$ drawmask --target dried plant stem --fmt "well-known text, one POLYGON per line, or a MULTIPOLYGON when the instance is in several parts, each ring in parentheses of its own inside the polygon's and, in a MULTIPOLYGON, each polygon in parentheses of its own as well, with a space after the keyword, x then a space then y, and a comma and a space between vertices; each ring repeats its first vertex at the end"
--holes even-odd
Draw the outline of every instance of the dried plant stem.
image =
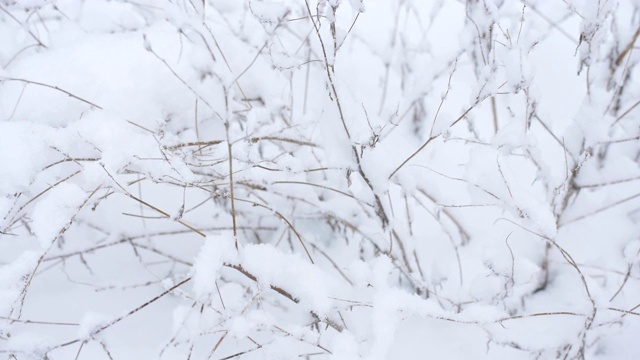
POLYGON ((566 221, 562 221, 559 225, 564 226, 597 214, 610 209, 624 203, 637 198, 640 197, 640 193, 636 194, 617 201, 613 203, 600 208, 585 214, 572 219, 566 221))
POLYGON ((235 199, 234 192, 233 167, 232 142, 230 142, 229 133, 229 125, 228 120, 225 124, 225 127, 227 140, 229 171, 229 181, 230 193, 231 211, 232 221, 234 241, 236 250, 238 250, 237 224, 236 219, 235 199))
MULTIPOLYGON (((94 336, 116 324, 146 307, 168 294, 172 292, 178 288, 191 280, 191 277, 187 277, 187 278, 174 285, 160 294, 151 299, 137 307, 131 310, 125 314, 118 317, 106 324, 100 327, 93 331, 91 335, 94 336)), ((74 344, 83 340, 78 338, 49 348, 47 352, 74 344)))
POLYGON ((248 203, 254 206, 263 208, 269 210, 283 220, 294 233, 298 239, 310 261, 313 265, 314 262, 312 257, 306 246, 304 241, 302 237, 290 221, 279 212, 268 206, 250 200, 242 199, 234 199, 237 201, 248 203))
POLYGON ((75 213, 52 240, 39 258, 34 268, 30 273, 25 282, 21 292, 19 300, 20 304, 18 310, 17 320, 21 318, 23 308, 27 293, 32 281, 35 276, 38 269, 44 260, 46 256, 50 250, 53 246, 71 226, 74 222, 76 217, 81 210, 88 202, 93 196, 100 188, 99 186, 92 191, 78 208, 75 213))
MULTIPOLYGON (((134 200, 137 201, 161 214, 166 218, 170 218, 171 220, 171 215, 167 213, 153 205, 127 192, 125 192, 125 195, 134 200)), ((182 225, 201 236, 206 238, 206 234, 205 234, 191 225, 187 223, 180 219, 175 219, 173 220, 182 225)))
POLYGON ((331 72, 332 67, 330 65, 327 57, 327 53, 324 42, 320 33, 319 26, 313 16, 311 12, 308 0, 305 0, 306 7, 310 18, 312 22, 314 27, 322 49, 325 64, 324 68, 325 68, 329 84, 331 88, 338 110, 341 121, 345 132, 347 136, 347 138, 352 139, 346 123, 343 112, 341 104, 335 87, 333 78, 331 72))
POLYGON ((413 153, 400 164, 388 177, 388 179, 391 179, 400 169, 427 146, 428 146, 430 142, 440 136, 438 134, 427 139, 428 140, 413 153))
POLYGON ((24 28, 31 37, 37 42, 38 46, 40 46, 44 48, 48 48, 47 47, 30 29, 12 14, 8 11, 2 6, 0 4, 0 10, 5 13, 13 20, 24 28))
POLYGON ((25 79, 17 78, 11 78, 1 77, 0 82, 5 81, 14 81, 23 82, 28 84, 32 84, 52 89, 63 93, 71 97, 101 110, 104 108, 96 104, 78 96, 70 92, 59 87, 35 81, 25 79))

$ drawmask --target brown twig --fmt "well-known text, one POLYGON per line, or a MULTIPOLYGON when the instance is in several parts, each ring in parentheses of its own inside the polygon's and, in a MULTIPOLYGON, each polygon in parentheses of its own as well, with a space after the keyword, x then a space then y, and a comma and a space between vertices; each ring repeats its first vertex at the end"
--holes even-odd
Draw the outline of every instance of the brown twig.
POLYGON ((87 104, 101 110, 104 108, 92 102, 78 96, 66 90, 59 87, 35 81, 25 79, 17 78, 13 78, 1 77, 0 81, 14 81, 23 82, 28 84, 32 84, 52 89, 59 91, 71 97, 87 104))

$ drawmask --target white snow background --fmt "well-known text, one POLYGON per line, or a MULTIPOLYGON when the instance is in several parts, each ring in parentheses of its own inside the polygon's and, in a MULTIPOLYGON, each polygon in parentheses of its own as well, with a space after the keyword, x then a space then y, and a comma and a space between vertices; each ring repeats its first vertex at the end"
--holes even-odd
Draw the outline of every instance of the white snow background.
POLYGON ((640 1, 542 0, 349 0, 0 0, 0 357, 16 359, 640 359, 640 71, 639 63, 640 1))

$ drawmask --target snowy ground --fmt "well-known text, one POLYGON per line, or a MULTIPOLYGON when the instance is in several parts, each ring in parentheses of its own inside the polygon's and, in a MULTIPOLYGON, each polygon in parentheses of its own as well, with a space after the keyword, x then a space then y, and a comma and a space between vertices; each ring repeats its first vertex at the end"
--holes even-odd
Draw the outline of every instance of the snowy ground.
POLYGON ((640 130, 639 1, 451 0, 207 0, 0 0, 0 357, 10 359, 604 359, 640 359, 640 130))

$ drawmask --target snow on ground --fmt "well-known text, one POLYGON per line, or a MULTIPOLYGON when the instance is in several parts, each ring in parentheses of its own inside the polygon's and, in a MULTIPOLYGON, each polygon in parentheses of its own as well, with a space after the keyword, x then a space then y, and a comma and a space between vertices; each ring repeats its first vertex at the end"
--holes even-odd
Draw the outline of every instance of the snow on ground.
POLYGON ((640 334, 640 106, 637 1, 432 1, 328 0, 158 1, 0 0, 0 354, 9 359, 534 359, 632 359, 640 357, 635 341, 640 334))

